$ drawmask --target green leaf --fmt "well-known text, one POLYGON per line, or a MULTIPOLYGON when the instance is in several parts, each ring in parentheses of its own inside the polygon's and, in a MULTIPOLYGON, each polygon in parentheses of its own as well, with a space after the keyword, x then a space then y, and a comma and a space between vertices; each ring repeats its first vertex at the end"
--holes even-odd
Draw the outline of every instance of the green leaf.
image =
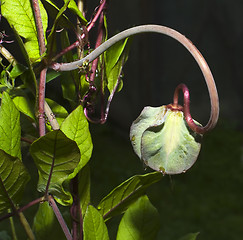
MULTIPOLYGON (((47 40, 47 53, 51 55, 56 51, 56 30, 59 25, 59 21, 60 22, 62 18, 63 20, 63 15, 67 8, 68 8, 68 3, 69 5, 70 0, 67 0, 63 6, 58 12, 55 19, 50 33, 47 40)), ((46 2, 48 2, 52 5, 53 4, 49 1, 46 2)))
MULTIPOLYGON (((32 62, 36 61, 40 57, 36 26, 35 25, 35 21, 30 0, 5 0, 1 6, 1 10, 2 14, 7 20, 11 27, 15 28, 19 35, 25 39, 25 46, 29 56, 32 62)), ((42 21, 44 33, 45 34, 47 27, 47 15, 45 10, 40 0, 39 3, 42 21)))
MULTIPOLYGON (((58 13, 59 13, 60 9, 50 0, 43 0, 43 4, 48 13, 48 15, 54 19, 56 18, 58 13)), ((58 26, 59 26, 66 29, 74 28, 73 24, 63 13, 60 17, 60 19, 58 21, 58 26)))
POLYGON ((105 52, 105 67, 106 71, 107 83, 108 90, 112 93, 114 89, 115 89, 121 74, 122 68, 126 61, 127 61, 130 43, 127 38, 123 41, 121 41, 115 44, 105 52))
POLYGON ((82 212, 82 216, 84 216, 86 212, 87 208, 90 203, 90 168, 88 164, 83 168, 82 168, 80 172, 78 174, 78 192, 80 201, 80 205, 82 212))
POLYGON ((50 71, 47 72, 46 80, 46 84, 47 83, 55 79, 61 75, 63 73, 59 72, 58 72, 50 70, 50 71))
POLYGON ((50 235, 52 234, 54 225, 55 216, 53 211, 48 202, 45 202, 40 204, 37 212, 34 218, 33 227, 34 232, 37 240, 48 239, 50 239, 50 235))
POLYGON ((86 25, 88 22, 85 18, 81 12, 78 8, 75 1, 73 0, 71 0, 68 6, 69 9, 78 16, 80 21, 82 25, 86 25))
MULTIPOLYGON (((76 84, 74 83, 78 83, 79 79, 78 69, 73 71, 70 71, 62 73, 61 78, 61 84, 63 95, 64 98, 72 102, 76 102, 77 101, 77 97, 76 84)), ((71 45, 69 40, 67 31, 62 31, 61 36, 61 45, 63 49, 71 45)), ((71 51, 68 51, 63 57, 63 62, 70 62, 74 61, 73 56, 71 51)))
POLYGON ((16 78, 25 72, 27 69, 24 65, 17 63, 19 64, 14 65, 13 68, 10 73, 10 77, 14 79, 16 78))
POLYGON ((156 208, 151 204, 147 196, 142 196, 134 203, 128 208, 123 217, 119 225, 117 236, 117 240, 151 240, 156 239, 157 234, 159 229, 159 215, 156 208))
POLYGON ((190 233, 183 237, 178 240, 196 240, 198 235, 199 235, 199 232, 195 233, 190 233))
POLYGON ((104 197, 98 205, 97 208, 103 216, 105 220, 107 220, 114 216, 118 215, 122 213, 135 201, 142 195, 143 195, 145 191, 148 187, 154 183, 158 182, 162 177, 162 174, 158 172, 152 172, 154 173, 150 173, 143 175, 136 175, 127 180, 114 189, 105 197, 104 197))
POLYGON ((182 111, 173 109, 166 106, 159 107, 145 107, 141 114, 132 124, 130 132, 130 138, 135 152, 145 164, 151 168, 164 174, 178 174, 186 171, 194 164, 199 154, 201 145, 199 142, 201 135, 195 134, 188 128, 182 111))
POLYGON ((6 153, 2 150, 0 150, 0 212, 2 212, 12 207, 12 202, 14 205, 19 203, 22 197, 22 196, 25 186, 29 179, 29 176, 21 160, 6 153))
POLYGON ((63 132, 59 130, 55 130, 38 139, 31 145, 30 152, 33 158, 38 169, 39 176, 38 187, 38 191, 42 192, 46 192, 46 186, 50 175, 51 175, 51 179, 48 192, 55 196, 60 204, 67 205, 72 203, 72 198, 70 193, 64 189, 63 184, 68 179, 69 175, 73 173, 74 169, 76 168, 80 158, 80 152, 78 147, 76 143, 67 137, 65 136, 63 132))
POLYGON ((109 239, 107 228, 101 215, 97 209, 90 205, 89 204, 84 220, 84 227, 83 231, 84 233, 84 240, 105 240, 109 239))
POLYGON ((13 101, 17 109, 24 114, 30 118, 35 121, 35 115, 34 110, 33 112, 34 107, 26 97, 22 96, 17 96, 13 98, 13 101))
POLYGON ((83 107, 80 105, 65 119, 60 128, 64 133, 67 137, 73 140, 77 143, 78 146, 80 151, 81 157, 80 161, 77 167, 74 171, 74 172, 70 177, 70 178, 74 176, 79 172, 81 168, 85 166, 89 160, 91 156, 93 147, 92 142, 91 136, 89 130, 89 125, 83 111, 83 107))
POLYGON ((21 78, 24 83, 26 87, 33 91, 36 91, 37 87, 37 82, 35 74, 33 70, 33 66, 29 56, 26 48, 20 36, 14 27, 14 26, 12 27, 17 41, 21 51, 27 64, 28 68, 28 70, 24 71, 22 75, 21 74, 21 78))
POLYGON ((22 159, 21 154, 21 141, 20 143, 21 136, 20 119, 20 115, 9 95, 5 92, 3 92, 2 97, 2 101, 0 111, 0 148, 10 155, 17 158, 22 159))
MULTIPOLYGON (((59 125, 61 125, 64 120, 68 115, 68 113, 66 109, 65 108, 54 101, 50 99, 47 98, 45 99, 48 104, 50 107, 59 125)), ((49 127, 48 125, 49 129, 50 131, 51 129, 50 125, 49 127)))

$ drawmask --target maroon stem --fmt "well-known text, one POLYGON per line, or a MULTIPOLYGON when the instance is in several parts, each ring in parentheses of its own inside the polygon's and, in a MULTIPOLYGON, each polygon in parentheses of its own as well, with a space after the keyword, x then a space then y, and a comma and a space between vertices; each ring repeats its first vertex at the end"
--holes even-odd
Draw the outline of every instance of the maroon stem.
MULTIPOLYGON (((44 110, 45 90, 45 85, 46 75, 47 69, 46 68, 42 70, 40 74, 39 89, 39 94, 38 98, 39 104, 39 134, 40 136, 44 136, 45 134, 45 114, 44 110)), ((33 11, 34 13, 36 26, 38 38, 39 48, 40 55, 42 55, 44 54, 46 50, 45 43, 44 32, 42 22, 38 0, 32 0, 33 11)))
POLYGON ((32 4, 34 13, 36 26, 38 38, 39 47, 40 51, 40 55, 42 55, 46 50, 45 44, 44 33, 42 22, 40 11, 38 0, 32 0, 32 4))
POLYGON ((0 218, 0 223, 3 219, 4 220, 15 215, 17 211, 19 214, 19 212, 23 212, 24 211, 30 207, 45 200, 45 198, 44 197, 40 197, 40 198, 34 200, 30 202, 26 205, 18 209, 14 212, 9 213, 1 217, 0 218))
POLYGON ((91 22, 87 28, 88 33, 92 27, 93 27, 99 16, 104 9, 106 4, 106 0, 101 0, 100 3, 99 9, 97 11, 94 17, 91 22))
POLYGON ((48 201, 54 212, 61 227, 65 235, 67 240, 72 240, 72 237, 70 232, 66 224, 64 219, 63 218, 61 213, 54 199, 50 194, 48 197, 48 201))
POLYGON ((70 209, 70 213, 72 218, 72 226, 73 240, 82 240, 83 238, 83 219, 80 206, 80 201, 78 191, 78 176, 77 176, 73 179, 72 180, 72 189, 73 203, 70 209))
MULTIPOLYGON (((87 30, 88 33, 93 27, 94 27, 95 23, 100 15, 101 13, 104 9, 106 2, 106 0, 101 1, 100 5, 94 17, 91 22, 88 26, 86 30, 87 30)), ((80 45, 80 39, 76 41, 73 44, 68 47, 64 49, 58 54, 53 58, 53 61, 55 61, 60 57, 67 53, 67 52, 72 50, 80 45)), ((85 35, 87 34, 83 33, 80 38, 83 39, 87 36, 85 35)))
POLYGON ((39 94, 38 98, 39 104, 39 117, 39 134, 40 136, 44 136, 45 134, 45 113, 44 109, 45 95, 45 88, 46 76, 47 68, 45 68, 41 71, 40 75, 39 86, 39 94))
POLYGON ((190 99, 189 90, 186 85, 182 83, 177 86, 174 93, 173 108, 177 108, 179 107, 178 102, 179 91, 182 90, 184 95, 184 101, 183 110, 185 119, 189 127, 195 132, 201 134, 203 134, 208 130, 204 127, 200 126, 196 124, 195 123, 192 118, 190 112, 190 99))
MULTIPOLYGON (((96 41, 95 48, 99 47, 102 44, 104 32, 104 24, 103 26, 104 17, 103 12, 100 17, 98 31, 98 36, 96 41)), ((90 82, 93 82, 95 78, 96 72, 96 71, 98 64, 99 58, 96 58, 92 63, 90 79, 90 82)))

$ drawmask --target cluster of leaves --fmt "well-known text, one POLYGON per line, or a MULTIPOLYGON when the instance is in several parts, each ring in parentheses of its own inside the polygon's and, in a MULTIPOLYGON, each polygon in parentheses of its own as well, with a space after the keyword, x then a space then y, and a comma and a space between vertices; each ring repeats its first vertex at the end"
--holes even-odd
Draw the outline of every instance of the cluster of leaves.
MULTIPOLYGON (((32 231, 37 239, 43 239, 51 232, 54 219, 53 211, 57 214, 56 210, 48 205, 48 196, 53 196, 58 203, 67 208, 74 206, 78 203, 81 213, 80 222, 83 218, 83 223, 79 235, 85 239, 109 239, 107 228, 105 222, 112 218, 125 212, 120 222, 117 234, 117 239, 155 239, 159 226, 158 211, 153 207, 145 193, 148 187, 162 178, 162 173, 156 172, 133 176, 115 188, 94 207, 90 198, 90 175, 89 162, 93 148, 89 125, 84 112, 85 106, 78 104, 89 95, 91 82, 87 81, 91 66, 83 69, 64 73, 47 71, 46 83, 52 81, 58 77, 61 78, 62 98, 69 101, 70 109, 66 109, 51 99, 45 99, 55 116, 60 128, 52 130, 47 120, 46 125, 47 132, 44 136, 38 137, 38 91, 39 75, 43 63, 51 63, 58 49, 57 39, 61 36, 61 48, 64 49, 70 45, 68 31, 76 31, 74 25, 65 14, 67 10, 77 17, 82 26, 86 27, 88 22, 78 8, 74 0, 65 0, 62 7, 58 8, 52 0, 39 1, 42 25, 44 32, 44 40, 47 47, 44 55, 40 55, 35 16, 31 0, 5 0, 1 6, 1 13, 12 29, 24 59, 23 63, 18 63, 12 55, 1 47, 1 54, 5 57, 1 61, 1 82, 0 135, 0 213, 12 216, 22 214, 19 207, 27 182, 34 176, 27 171, 22 159, 21 149, 29 142, 28 149, 38 171, 37 191, 41 194, 39 209, 33 219, 33 228, 24 225, 29 238, 28 231, 32 231), (52 25, 47 37, 48 17, 52 25), (57 29, 63 29, 61 33, 57 33, 57 29)), ((123 66, 127 59, 128 53, 128 39, 111 47, 99 60, 96 77, 93 83, 97 92, 104 94, 108 89, 110 102, 115 92, 121 90, 122 84, 120 77, 123 66)), ((73 61, 77 57, 76 53, 68 52, 62 55, 62 61, 73 61)), ((104 28, 106 33, 102 40, 106 41, 107 31, 106 17, 104 17, 104 28)), ((186 239, 195 239, 197 235, 189 235, 186 239)), ((92 104, 93 99, 89 97, 88 101, 92 104)))

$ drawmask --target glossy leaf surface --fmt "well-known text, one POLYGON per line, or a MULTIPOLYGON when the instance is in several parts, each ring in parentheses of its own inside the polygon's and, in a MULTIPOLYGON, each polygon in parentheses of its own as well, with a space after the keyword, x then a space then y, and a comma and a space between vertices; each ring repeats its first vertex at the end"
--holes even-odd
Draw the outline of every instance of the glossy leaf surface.
POLYGON ((128 57, 129 47, 129 41, 130 40, 126 39, 123 41, 121 41, 115 44, 111 47, 105 52, 105 66, 106 70, 107 86, 110 93, 112 93, 114 89, 115 91, 121 74, 122 68, 126 61, 128 57))
POLYGON ((2 101, 0 111, 0 149, 4 150, 6 153, 21 160, 22 159, 21 154, 21 148, 20 141, 21 135, 20 120, 20 116, 19 112, 15 106, 9 95, 5 92, 2 95, 2 101))
MULTIPOLYGON (((1 11, 3 15, 7 20, 11 27, 15 28, 19 35, 25 39, 25 47, 32 62, 36 61, 40 57, 36 26, 35 25, 35 21, 31 4, 30 0, 4 0, 4 4, 1 5, 1 11)), ((47 15, 45 10, 40 0, 39 3, 43 27, 45 33, 47 26, 47 15)))
POLYGON ((13 157, 6 153, 2 150, 0 150, 0 212, 2 212, 12 207, 11 201, 14 205, 19 203, 21 199, 25 186, 29 179, 29 176, 23 164, 19 158, 13 157))
POLYGON ((77 144, 79 148, 81 156, 81 158, 77 167, 75 170, 73 175, 76 175, 82 167, 84 167, 89 160, 91 156, 93 147, 91 137, 89 130, 89 125, 83 111, 83 107, 80 105, 65 119, 60 128, 64 133, 67 137, 75 141, 77 144))
POLYGON ((150 202, 146 195, 141 197, 127 209, 120 223, 117 236, 117 240, 124 240, 122 239, 131 240, 151 240, 156 239, 157 234, 159 229, 159 215, 157 210, 150 202))
POLYGON ((38 240, 44 239, 48 239, 52 233, 53 231, 55 216, 52 208, 50 207, 48 202, 44 202, 39 204, 39 207, 34 219, 33 228, 36 238, 38 240))
POLYGON ((106 225, 104 222, 102 215, 100 214, 98 210, 91 205, 89 205, 84 219, 84 231, 83 229, 84 235, 84 240, 107 240, 109 239, 108 232, 106 225))
POLYGON ((166 105, 158 108, 150 107, 145 107, 139 117, 133 122, 130 132, 130 138, 135 152, 144 162, 147 165, 154 170, 159 171, 165 174, 178 174, 186 171, 193 165, 197 158, 201 148, 200 140, 201 136, 190 131, 184 119, 184 115, 182 111, 169 109, 166 105))
POLYGON ((145 191, 148 187, 154 183, 158 182, 162 177, 162 174, 158 172, 152 172, 154 173, 150 173, 143 175, 136 175, 127 180, 121 184, 112 191, 105 197, 104 197, 98 205, 98 209, 105 219, 107 220, 112 217, 118 215, 122 213, 135 201, 142 195, 143 195, 145 191))
POLYGON ((31 104, 26 97, 22 96, 18 96, 14 97, 13 101, 17 109, 24 114, 30 118, 34 121, 35 121, 35 114, 33 110, 34 108, 33 104, 32 106, 31 104))
POLYGON ((63 132, 59 130, 55 130, 38 139, 31 145, 30 152, 33 158, 38 169, 39 176, 38 187, 38 191, 42 192, 46 192, 46 186, 50 175, 51 175, 51 179, 48 192, 54 195, 60 203, 64 205, 69 204, 72 202, 71 194, 64 189, 63 184, 68 178, 70 174, 72 174, 78 163, 80 158, 80 152, 78 147, 76 143, 67 137, 65 136, 63 132))

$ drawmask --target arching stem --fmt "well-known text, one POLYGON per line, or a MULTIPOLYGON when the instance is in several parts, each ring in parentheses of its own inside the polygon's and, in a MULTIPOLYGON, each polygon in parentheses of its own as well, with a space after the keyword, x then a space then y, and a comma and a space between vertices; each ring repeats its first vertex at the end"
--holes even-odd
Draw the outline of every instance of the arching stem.
POLYGON ((144 25, 140 26, 134 27, 121 32, 109 39, 101 45, 88 55, 80 60, 69 63, 56 63, 52 64, 51 68, 57 71, 68 71, 76 69, 80 67, 84 63, 90 62, 97 58, 101 54, 107 50, 110 47, 119 41, 131 36, 142 33, 151 32, 163 34, 169 36, 173 38, 182 44, 191 54, 194 58, 198 64, 204 76, 208 89, 210 98, 211 106, 211 111, 210 118, 207 124, 204 128, 204 132, 211 130, 216 124, 218 119, 219 111, 219 103, 217 89, 214 80, 213 76, 208 65, 203 57, 196 47, 192 43, 190 40, 180 33, 170 28, 164 26, 154 25, 144 25))
POLYGON ((178 107, 178 101, 179 91, 182 90, 184 95, 184 99, 183 110, 185 119, 189 127, 195 132, 201 134, 203 134, 208 131, 208 128, 210 129, 212 128, 211 126, 207 127, 203 127, 196 124, 195 123, 192 118, 190 112, 190 99, 189 90, 186 85, 182 83, 177 86, 175 90, 174 95, 173 105, 174 107, 178 107))

